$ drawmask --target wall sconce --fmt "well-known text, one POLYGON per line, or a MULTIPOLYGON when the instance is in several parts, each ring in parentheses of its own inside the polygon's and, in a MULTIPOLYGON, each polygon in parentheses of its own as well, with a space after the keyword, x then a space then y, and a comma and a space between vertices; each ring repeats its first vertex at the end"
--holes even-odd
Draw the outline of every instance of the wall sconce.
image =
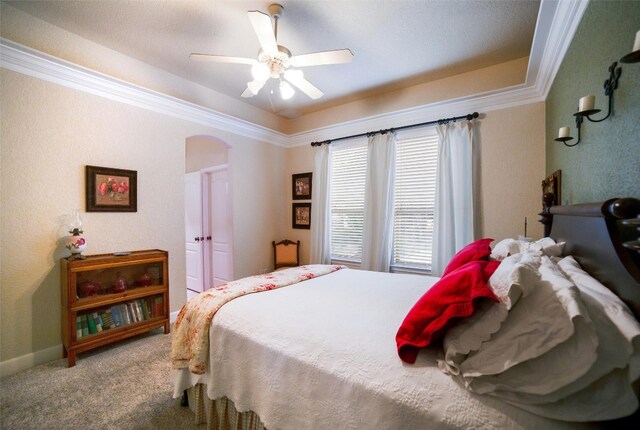
POLYGON ((635 40, 632 52, 626 55, 620 59, 621 62, 626 63, 635 63, 640 61, 640 32, 639 30, 636 34, 635 40))
POLYGON ((574 113, 578 135, 578 140, 572 144, 566 143, 574 138, 570 136, 569 127, 560 127, 558 137, 554 140, 560 142, 569 147, 575 146, 580 142, 581 138, 580 134, 581 126, 585 118, 592 122, 601 122, 609 118, 613 110, 613 94, 618 85, 618 80, 621 74, 621 70, 617 62, 613 62, 609 68, 609 77, 604 84, 605 94, 608 98, 608 112, 606 116, 600 119, 593 119, 591 116, 600 112, 600 109, 595 109, 595 96, 591 95, 584 96, 580 99, 578 112, 574 113))
MULTIPOLYGON (((570 131, 569 127, 561 127, 558 133, 558 137, 554 140, 558 142, 562 142, 565 146, 572 147, 580 143, 581 137, 581 126, 585 118, 592 122, 601 122, 609 118, 613 111, 613 94, 618 85, 618 80, 621 74, 621 67, 618 67, 618 62, 613 62, 608 69, 610 74, 608 79, 604 83, 605 94, 608 98, 608 111, 606 116, 600 119, 593 119, 591 116, 600 112, 600 109, 595 109, 595 96, 591 95, 585 96, 580 99, 578 112, 574 113, 576 125, 578 132, 578 140, 572 144, 566 143, 574 139, 570 135, 570 131)), ((640 61, 640 30, 636 34, 633 51, 619 60, 624 63, 634 63, 640 61)))

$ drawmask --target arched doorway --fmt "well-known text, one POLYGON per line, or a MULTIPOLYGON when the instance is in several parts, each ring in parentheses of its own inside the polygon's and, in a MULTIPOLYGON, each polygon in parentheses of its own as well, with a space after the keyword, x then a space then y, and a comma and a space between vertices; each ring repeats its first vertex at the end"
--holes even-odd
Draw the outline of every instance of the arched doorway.
POLYGON ((233 279, 233 248, 231 178, 230 147, 224 142, 212 136, 193 136, 186 139, 185 162, 185 234, 187 299, 209 288, 223 284, 233 279))

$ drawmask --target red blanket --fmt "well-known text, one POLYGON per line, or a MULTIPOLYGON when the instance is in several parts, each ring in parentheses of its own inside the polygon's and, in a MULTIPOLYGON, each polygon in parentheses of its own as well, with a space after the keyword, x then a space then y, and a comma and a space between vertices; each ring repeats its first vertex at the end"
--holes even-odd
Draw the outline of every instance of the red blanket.
POLYGON ((408 313, 398 331, 396 337, 398 353, 402 360, 409 363, 414 363, 416 359, 420 348, 424 348, 443 336, 447 328, 457 319, 470 316, 474 311, 477 300, 481 298, 487 298, 497 302, 498 300, 487 283, 489 279, 500 263, 495 261, 478 260, 469 262, 449 273, 432 286, 416 303, 408 313))

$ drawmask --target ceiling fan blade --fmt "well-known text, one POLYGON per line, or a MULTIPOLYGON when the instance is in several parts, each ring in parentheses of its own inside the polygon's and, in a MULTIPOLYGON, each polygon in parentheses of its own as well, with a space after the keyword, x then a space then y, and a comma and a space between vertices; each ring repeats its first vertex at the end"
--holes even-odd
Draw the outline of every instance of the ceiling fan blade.
POLYGON ((348 49, 340 49, 338 50, 324 51, 312 53, 293 56, 291 58, 291 65, 295 67, 301 67, 319 65, 350 63, 353 58, 353 53, 348 49))
POLYGON ((284 78, 295 86, 307 95, 312 99, 317 99, 323 96, 323 92, 316 87, 303 77, 302 72, 297 70, 289 70, 284 73, 284 78))
POLYGON ((254 80, 247 83, 247 87, 241 95, 241 97, 245 97, 246 98, 255 96, 265 84, 266 81, 262 81, 254 80))
POLYGON ((278 52, 277 42, 273 32, 271 20, 270 16, 259 11, 249 11, 248 16, 262 48, 264 53, 271 56, 275 56, 278 52))
POLYGON ((255 59, 240 57, 235 57, 219 55, 202 54, 196 53, 192 53, 189 57, 194 60, 203 61, 215 62, 222 63, 233 63, 242 64, 253 65, 259 62, 255 59))

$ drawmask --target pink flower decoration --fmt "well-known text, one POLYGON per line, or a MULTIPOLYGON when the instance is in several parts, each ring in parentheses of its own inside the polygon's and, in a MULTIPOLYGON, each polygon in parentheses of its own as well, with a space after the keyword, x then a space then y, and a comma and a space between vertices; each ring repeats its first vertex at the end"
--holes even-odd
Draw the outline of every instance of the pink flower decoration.
POLYGON ((99 190, 101 195, 104 196, 106 194, 107 188, 107 184, 105 183, 103 183, 99 185, 99 190))
POLYGON ((111 187, 111 188, 113 191, 117 191, 118 190, 118 186, 117 183, 113 183, 111 187))

